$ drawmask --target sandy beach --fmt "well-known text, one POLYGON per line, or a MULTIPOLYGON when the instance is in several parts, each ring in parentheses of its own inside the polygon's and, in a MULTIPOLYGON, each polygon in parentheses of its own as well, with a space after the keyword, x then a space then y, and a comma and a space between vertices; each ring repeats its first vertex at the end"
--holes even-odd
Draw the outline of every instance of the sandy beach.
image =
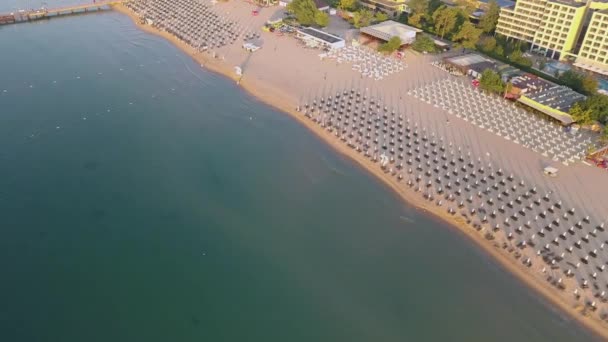
MULTIPOLYGON (((318 51, 302 49, 292 37, 281 37, 268 33, 261 33, 265 44, 261 50, 250 55, 237 44, 221 48, 216 59, 207 53, 199 52, 170 34, 140 23, 139 17, 124 5, 114 5, 115 10, 129 16, 141 30, 165 38, 194 59, 204 68, 238 81, 241 87, 261 101, 291 116, 338 152, 351 159, 375 176, 396 193, 406 202, 445 221, 462 233, 510 272, 564 312, 608 341, 608 324, 595 314, 584 313, 584 303, 572 295, 573 279, 565 278, 569 290, 561 290, 547 282, 547 273, 541 272, 542 260, 540 256, 535 256, 539 261, 529 268, 522 264, 521 260, 513 256, 514 252, 500 246, 498 241, 506 239, 499 231, 493 241, 485 239, 483 230, 476 230, 462 218, 448 213, 444 207, 438 207, 398 180, 385 172, 375 163, 346 145, 337 137, 295 110, 301 102, 334 90, 354 86, 379 94, 395 107, 408 112, 416 112, 422 124, 427 124, 480 155, 500 156, 502 162, 511 168, 541 182, 549 182, 532 170, 539 162, 539 155, 486 132, 477 130, 467 122, 455 120, 450 127, 438 126, 438 122, 446 121, 436 108, 423 102, 416 102, 404 95, 407 89, 445 77, 445 73, 427 66, 435 57, 407 53, 408 69, 399 76, 392 76, 381 84, 363 79, 347 66, 319 60, 318 51), (234 72, 234 66, 242 66, 244 74, 241 80, 234 72), (440 120, 430 118, 431 113, 436 113, 440 120), (418 73, 416 78, 410 76, 418 73)), ((577 182, 562 182, 548 186, 581 199, 582 204, 601 217, 608 206, 603 198, 601 189, 608 185, 607 175, 584 165, 565 167, 560 178, 565 179, 574 178, 577 182)), ((239 0, 215 5, 222 11, 241 20, 244 25, 259 29, 276 8, 263 9, 259 17, 249 16, 249 5, 239 0)))

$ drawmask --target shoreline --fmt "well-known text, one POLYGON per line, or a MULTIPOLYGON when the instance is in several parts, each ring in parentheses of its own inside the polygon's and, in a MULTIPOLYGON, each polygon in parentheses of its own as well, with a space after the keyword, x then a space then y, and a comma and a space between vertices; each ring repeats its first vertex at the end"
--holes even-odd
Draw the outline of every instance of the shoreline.
POLYGON ((137 28, 165 39, 196 61, 202 67, 212 72, 228 78, 234 81, 245 91, 257 100, 279 111, 286 113, 324 142, 328 144, 333 150, 355 162, 355 164, 371 174, 385 186, 395 193, 406 204, 429 215, 434 219, 438 219, 445 223, 460 234, 464 234, 467 238, 488 255, 501 267, 505 269, 529 288, 541 295, 548 303, 557 307, 560 311, 586 328, 594 335, 604 340, 608 340, 608 325, 597 318, 584 315, 580 310, 584 308, 580 303, 576 306, 569 302, 566 296, 571 293, 550 286, 542 274, 527 272, 525 266, 509 252, 497 245, 496 241, 486 239, 483 235, 483 231, 477 231, 462 218, 448 214, 443 207, 437 207, 423 198, 394 178, 389 176, 374 163, 367 159, 363 155, 356 153, 332 134, 316 124, 294 109, 296 105, 288 100, 294 97, 283 89, 274 86, 267 81, 248 78, 246 73, 240 79, 234 73, 231 67, 220 58, 212 58, 205 54, 198 53, 189 46, 168 33, 144 24, 140 24, 139 19, 132 11, 121 4, 111 6, 114 10, 128 16, 133 21, 137 28))

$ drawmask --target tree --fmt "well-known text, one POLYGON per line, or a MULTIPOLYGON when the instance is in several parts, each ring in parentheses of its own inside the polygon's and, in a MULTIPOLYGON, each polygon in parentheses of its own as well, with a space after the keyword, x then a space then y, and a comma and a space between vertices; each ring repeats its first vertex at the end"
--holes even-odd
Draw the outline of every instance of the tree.
POLYGON ((422 14, 426 13, 429 6, 429 0, 410 0, 408 4, 406 5, 409 7, 410 11, 410 15, 413 14, 422 14))
POLYGON ((440 0, 429 0, 427 6, 427 17, 432 17, 432 14, 439 8, 443 5, 442 1, 440 0))
POLYGON ((378 49, 378 51, 388 53, 392 53, 400 48, 402 44, 401 39, 397 36, 393 36, 385 43, 380 45, 378 49))
POLYGON ((504 49, 502 45, 497 45, 495 49, 495 51, 496 55, 500 56, 504 56, 504 49))
POLYGON ((496 0, 490 0, 488 3, 488 7, 485 14, 480 18, 479 27, 486 33, 490 33, 494 32, 499 16, 500 12, 500 8, 496 0))
POLYGON ((358 1, 356 0, 339 0, 338 6, 340 9, 347 10, 353 10, 357 8, 358 6, 358 1))
POLYGON ((598 81, 590 75, 585 74, 576 72, 571 70, 567 70, 560 75, 558 79, 561 83, 569 87, 574 90, 582 93, 586 95, 594 95, 597 91, 598 85, 598 81))
POLYGON ((424 19, 427 13, 429 6, 429 0, 410 0, 408 6, 410 10, 408 18, 408 23, 413 26, 422 27, 422 19, 424 19))
POLYGON ((294 0, 288 4, 287 9, 292 13, 293 13, 299 23, 306 26, 311 25, 315 23, 316 14, 318 10, 313 0, 294 0))
POLYGON ((501 78, 501 76, 496 72, 490 69, 484 70, 480 79, 479 87, 483 90, 494 93, 502 93, 505 88, 505 85, 501 78))
POLYGON ((367 9, 362 9, 354 13, 353 20, 353 25, 357 28, 365 27, 370 25, 374 17, 374 13, 371 11, 367 9))
POLYGON ((581 110, 590 110, 592 119, 600 122, 604 124, 608 123, 608 96, 599 94, 595 94, 588 97, 583 101, 576 103, 572 108, 579 104, 581 110))
POLYGON ((481 35, 482 31, 474 26, 470 21, 466 21, 461 27, 459 31, 452 37, 452 40, 459 43, 462 47, 467 48, 474 48, 479 39, 480 35, 481 35))
POLYGON ((591 109, 585 108, 579 103, 575 103, 571 108, 569 111, 569 113, 576 122, 582 125, 584 125, 593 122, 593 112, 591 109))
POLYGON ((329 21, 330 19, 328 14, 322 11, 317 11, 315 14, 315 22, 318 26, 322 27, 326 27, 329 23, 329 21))
POLYGON ((455 2, 460 9, 466 13, 465 17, 467 17, 473 13, 477 8, 479 3, 475 0, 455 0, 455 2))
POLYGON ((600 137, 600 141, 603 143, 607 143, 608 141, 608 127, 604 127, 602 131, 602 133, 600 137))
POLYGON ((435 32, 437 34, 442 38, 444 37, 446 33, 450 33, 454 28, 457 20, 458 10, 450 7, 442 6, 433 13, 432 18, 434 22, 435 32))
POLYGON ((517 47, 509 56, 508 58, 513 62, 519 65, 523 66, 528 67, 532 66, 533 62, 528 58, 524 57, 521 50, 517 47))
POLYGON ((435 44, 432 38, 425 34, 418 34, 416 38, 416 39, 412 45, 412 47, 415 51, 424 52, 435 52, 436 48, 435 44))
POLYGON ((422 27, 422 19, 424 16, 424 14, 422 13, 416 13, 408 16, 408 24, 417 27, 422 27))
POLYGON ((581 90, 582 93, 587 95, 591 95, 596 93, 598 89, 598 84, 599 86, 598 80, 590 75, 586 74, 582 79, 581 90))
POLYGON ((398 18, 397 21, 401 23, 406 24, 408 23, 408 13, 404 11, 400 13, 398 18))
POLYGON ((491 36, 487 36, 483 38, 482 38, 479 43, 479 48, 483 51, 488 53, 495 52, 496 46, 497 46, 497 42, 495 38, 491 36))
POLYGON ((389 19, 387 14, 383 13, 385 12, 377 12, 374 19, 376 22, 381 22, 385 21, 389 19))

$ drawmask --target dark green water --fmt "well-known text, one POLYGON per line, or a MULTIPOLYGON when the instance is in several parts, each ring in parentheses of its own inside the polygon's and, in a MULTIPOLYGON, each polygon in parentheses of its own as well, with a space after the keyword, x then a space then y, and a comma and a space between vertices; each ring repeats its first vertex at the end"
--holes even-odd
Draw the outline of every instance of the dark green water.
POLYGON ((0 164, 0 341, 104 341, 586 341, 594 338, 576 324, 558 313, 510 276, 454 230, 403 205, 395 195, 343 157, 337 155, 298 124, 241 92, 233 83, 204 71, 164 40, 137 31, 128 18, 115 13, 103 13, 0 28, 0 164))

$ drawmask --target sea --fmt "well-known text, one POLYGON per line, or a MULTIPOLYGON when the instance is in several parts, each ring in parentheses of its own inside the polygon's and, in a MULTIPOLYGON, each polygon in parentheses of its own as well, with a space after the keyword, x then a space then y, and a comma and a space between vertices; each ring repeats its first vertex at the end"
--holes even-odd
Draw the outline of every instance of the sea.
MULTIPOLYGON (((165 40, 138 30, 129 18, 113 11, 0 27, 0 341, 17 342, 52 341, 64 342, 175 341, 506 341, 591 341, 597 338, 530 290, 452 227, 403 203, 394 193, 347 158, 338 154, 290 117, 258 101, 229 80, 205 70, 165 40)), ((25 7, 22 0, 4 0, 0 12, 25 7)), ((63 3, 48 1, 47 7, 63 3)))

